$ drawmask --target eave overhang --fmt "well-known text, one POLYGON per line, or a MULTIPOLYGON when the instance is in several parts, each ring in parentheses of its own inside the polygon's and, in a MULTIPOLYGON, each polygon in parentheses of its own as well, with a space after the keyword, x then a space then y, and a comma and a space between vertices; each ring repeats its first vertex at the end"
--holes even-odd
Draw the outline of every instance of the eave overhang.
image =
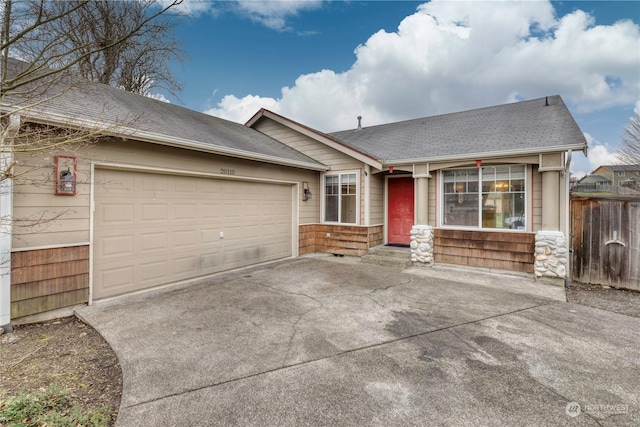
MULTIPOLYGON (((248 160, 256 161, 317 171, 326 171, 330 169, 328 166, 317 163, 300 161, 217 145, 213 143, 202 142, 145 131, 123 126, 114 125, 98 121, 79 119, 53 113, 46 113, 38 112, 38 117, 31 114, 25 114, 24 110, 18 109, 26 120, 36 123, 71 128, 80 130, 85 129, 91 132, 95 132, 96 136, 110 136, 161 145, 226 156, 248 160)), ((2 112, 11 113, 7 108, 2 108, 2 112)))
POLYGON ((244 125, 251 127, 258 122, 261 118, 265 117, 275 121, 287 127, 319 142, 331 148, 377 169, 382 169, 383 164, 380 160, 362 152, 347 146, 328 135, 294 121, 265 109, 261 109, 251 118, 244 125))

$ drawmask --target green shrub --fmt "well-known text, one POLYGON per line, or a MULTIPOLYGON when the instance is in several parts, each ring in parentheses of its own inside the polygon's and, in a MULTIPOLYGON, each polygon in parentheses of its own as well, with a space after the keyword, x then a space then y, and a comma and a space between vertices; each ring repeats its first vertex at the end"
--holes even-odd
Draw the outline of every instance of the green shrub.
POLYGON ((40 427, 44 426, 53 427, 104 427, 108 426, 111 412, 111 408, 105 407, 98 409, 86 409, 77 404, 72 404, 67 391, 55 386, 53 386, 31 393, 22 393, 17 396, 0 398, 0 426, 15 427, 40 427))

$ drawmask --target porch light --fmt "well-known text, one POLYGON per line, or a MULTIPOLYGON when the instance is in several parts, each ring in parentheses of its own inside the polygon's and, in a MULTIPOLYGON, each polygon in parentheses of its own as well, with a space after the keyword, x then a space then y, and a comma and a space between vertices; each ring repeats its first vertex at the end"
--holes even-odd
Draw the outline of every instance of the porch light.
POLYGON ((308 182, 303 182, 303 199, 301 200, 305 201, 309 200, 312 198, 312 194, 309 188, 308 182))
POLYGON ((70 195, 72 196, 76 194, 76 185, 77 169, 76 158, 71 156, 55 156, 54 160, 55 162, 55 195, 70 195))

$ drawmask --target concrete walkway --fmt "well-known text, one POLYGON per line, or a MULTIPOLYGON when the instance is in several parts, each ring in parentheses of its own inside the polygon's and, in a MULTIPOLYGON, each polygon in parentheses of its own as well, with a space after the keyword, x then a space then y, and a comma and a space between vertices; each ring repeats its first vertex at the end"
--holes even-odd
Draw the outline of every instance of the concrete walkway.
POLYGON ((118 426, 203 426, 220 425, 293 426, 404 426, 408 425, 485 426, 640 425, 640 319, 625 316, 564 302, 564 288, 538 284, 523 276, 505 276, 445 268, 396 270, 360 263, 357 258, 322 256, 296 259, 210 278, 188 286, 177 286, 100 303, 78 310, 78 315, 105 337, 120 358, 124 380, 118 426))

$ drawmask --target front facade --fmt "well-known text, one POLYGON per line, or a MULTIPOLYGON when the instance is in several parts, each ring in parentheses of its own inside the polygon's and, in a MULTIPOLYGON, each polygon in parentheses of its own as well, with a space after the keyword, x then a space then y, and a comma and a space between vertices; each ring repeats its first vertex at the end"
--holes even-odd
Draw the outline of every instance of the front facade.
MULTIPOLYGON (((3 206, 11 202, 13 223, 2 244, 10 254, 10 274, 3 274, 0 326, 39 313, 203 277, 216 273, 315 252, 362 256, 372 247, 384 244, 410 247, 412 260, 418 265, 447 263, 532 273, 540 277, 565 277, 568 223, 568 169, 572 150, 587 149, 582 134, 543 146, 501 149, 500 139, 485 149, 486 141, 465 140, 460 152, 441 152, 456 146, 446 141, 459 135, 438 134, 439 146, 423 130, 425 123, 417 121, 325 134, 263 109, 243 126, 99 85, 103 101, 112 103, 112 111, 140 112, 141 120, 135 129, 112 129, 97 136, 93 143, 77 147, 63 147, 44 154, 16 154, 18 178, 11 183, 10 199, 3 198, 3 206)), ((53 109, 46 114, 17 117, 21 123, 50 124, 73 126, 53 109)), ((535 111, 538 106, 517 104, 476 111, 502 120, 506 110, 535 111)), ((552 97, 545 114, 566 120, 566 108, 559 97, 552 97)), ((469 128, 464 116, 452 115, 460 128, 469 128)), ((428 122, 426 127, 451 128, 451 124, 428 122)), ((548 116, 542 125, 553 136, 548 116)), ((578 129, 570 116, 570 136, 578 129)), ((77 111, 92 111, 80 102, 77 111)), ((520 134, 514 147, 525 145, 520 134)))
POLYGON ((563 279, 567 275, 569 183, 569 169, 572 151, 586 151, 587 143, 560 96, 541 99, 453 114, 325 134, 263 109, 248 121, 248 125, 320 161, 330 168, 320 175, 320 213, 315 223, 300 226, 314 231, 312 244, 301 244, 304 248, 343 254, 364 255, 369 247, 379 244, 410 246, 414 264, 443 263, 533 273, 537 277, 563 279), (348 239, 338 231, 345 227, 380 237, 371 241, 348 239))

